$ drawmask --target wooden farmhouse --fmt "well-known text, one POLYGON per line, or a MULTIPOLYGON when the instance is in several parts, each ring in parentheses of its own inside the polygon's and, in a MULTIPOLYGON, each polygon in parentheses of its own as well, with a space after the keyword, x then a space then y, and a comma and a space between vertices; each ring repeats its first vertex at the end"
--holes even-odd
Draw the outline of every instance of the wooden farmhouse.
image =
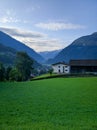
POLYGON ((56 73, 62 73, 60 74, 64 73, 62 74, 76 73, 82 73, 80 74, 89 73, 93 73, 97 74, 97 60, 70 60, 69 64, 63 63, 65 62, 60 62, 53 64, 52 63, 53 72, 56 73))
POLYGON ((97 60, 71 60, 69 64, 70 66, 70 73, 97 73, 97 60))

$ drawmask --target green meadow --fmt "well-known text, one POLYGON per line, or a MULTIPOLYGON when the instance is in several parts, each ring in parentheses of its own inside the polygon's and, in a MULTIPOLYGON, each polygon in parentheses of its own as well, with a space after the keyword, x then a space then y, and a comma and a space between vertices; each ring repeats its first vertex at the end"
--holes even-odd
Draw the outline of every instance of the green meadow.
POLYGON ((43 80, 34 81, 22 82, 0 82, 0 130, 97 130, 97 77, 89 77, 87 78, 59 78, 43 80))

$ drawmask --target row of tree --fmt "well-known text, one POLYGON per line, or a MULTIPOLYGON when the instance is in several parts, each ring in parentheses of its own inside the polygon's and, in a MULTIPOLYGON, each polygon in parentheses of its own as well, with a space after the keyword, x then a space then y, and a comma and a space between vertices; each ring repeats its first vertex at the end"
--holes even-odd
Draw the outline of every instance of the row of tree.
POLYGON ((0 81, 10 80, 11 81, 25 81, 29 79, 32 71, 33 70, 32 65, 33 65, 33 61, 28 55, 26 52, 17 52, 15 63, 14 67, 9 67, 11 66, 5 67, 4 66, 1 62, 0 65, 0 81))

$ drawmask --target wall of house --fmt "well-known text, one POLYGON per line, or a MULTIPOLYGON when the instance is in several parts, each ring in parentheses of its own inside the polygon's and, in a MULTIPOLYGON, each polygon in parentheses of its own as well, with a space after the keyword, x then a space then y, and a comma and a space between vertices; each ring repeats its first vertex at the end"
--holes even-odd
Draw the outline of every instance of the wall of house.
POLYGON ((68 65, 60 64, 55 64, 57 65, 53 65, 52 67, 54 71, 52 72, 57 73, 70 73, 70 67, 68 65))
POLYGON ((70 68, 71 73, 82 73, 93 72, 97 72, 97 66, 71 66, 71 70, 70 68))

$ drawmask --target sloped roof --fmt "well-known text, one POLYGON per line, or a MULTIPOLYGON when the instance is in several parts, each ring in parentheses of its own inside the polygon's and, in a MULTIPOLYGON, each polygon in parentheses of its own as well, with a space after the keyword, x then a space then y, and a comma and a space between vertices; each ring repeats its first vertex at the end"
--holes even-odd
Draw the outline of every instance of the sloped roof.
POLYGON ((60 64, 65 65, 69 65, 67 63, 63 62, 58 62, 51 65, 54 65, 52 66, 60 64))
POLYGON ((70 60, 70 66, 97 66, 97 60, 70 60))

